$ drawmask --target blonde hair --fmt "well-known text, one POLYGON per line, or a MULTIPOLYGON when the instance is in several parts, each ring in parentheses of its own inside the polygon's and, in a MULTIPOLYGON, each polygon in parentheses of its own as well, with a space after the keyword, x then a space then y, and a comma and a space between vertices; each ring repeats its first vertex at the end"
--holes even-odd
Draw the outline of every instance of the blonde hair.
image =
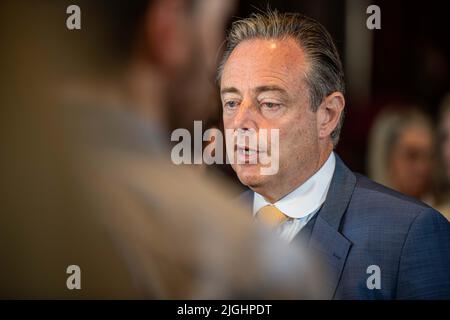
POLYGON ((414 125, 418 125, 428 129, 432 135, 432 125, 428 117, 414 107, 409 107, 410 110, 405 111, 397 110, 394 106, 389 106, 379 114, 370 132, 369 140, 368 163, 368 169, 369 177, 375 181, 384 185, 390 186, 390 182, 387 175, 387 162, 392 151, 394 145, 402 131, 407 127, 414 125))

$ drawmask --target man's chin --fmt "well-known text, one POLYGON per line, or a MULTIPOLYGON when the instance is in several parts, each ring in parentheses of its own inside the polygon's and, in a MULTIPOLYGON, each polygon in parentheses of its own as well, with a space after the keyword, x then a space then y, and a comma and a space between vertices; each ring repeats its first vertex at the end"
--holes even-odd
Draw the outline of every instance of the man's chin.
POLYGON ((259 165, 238 165, 238 166, 235 170, 239 179, 241 183, 252 189, 258 188, 258 186, 262 185, 268 177, 263 175, 261 175, 261 169, 259 165))

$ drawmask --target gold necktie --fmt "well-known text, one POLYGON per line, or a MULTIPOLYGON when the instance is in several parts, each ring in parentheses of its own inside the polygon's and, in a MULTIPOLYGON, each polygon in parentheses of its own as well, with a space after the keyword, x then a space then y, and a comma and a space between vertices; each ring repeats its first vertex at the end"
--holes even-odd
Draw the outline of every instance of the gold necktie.
POLYGON ((288 219, 288 217, 282 212, 279 209, 272 205, 266 205, 258 211, 256 217, 258 221, 260 221, 268 227, 273 229, 275 228, 288 219))

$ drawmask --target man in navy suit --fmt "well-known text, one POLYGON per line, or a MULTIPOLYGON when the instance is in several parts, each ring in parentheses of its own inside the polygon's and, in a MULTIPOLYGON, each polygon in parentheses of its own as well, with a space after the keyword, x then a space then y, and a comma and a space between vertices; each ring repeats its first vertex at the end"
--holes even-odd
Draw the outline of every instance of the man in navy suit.
POLYGON ((329 271, 327 282, 327 297, 337 299, 450 299, 450 225, 440 213, 420 202, 377 184, 362 176, 352 173, 334 152, 342 125, 345 104, 343 70, 337 50, 329 33, 316 20, 297 14, 284 14, 269 12, 235 22, 228 36, 225 54, 219 69, 219 79, 225 129, 233 130, 236 136, 227 136, 227 150, 232 156, 231 163, 241 182, 251 189, 242 195, 256 219, 275 229, 284 240, 294 243, 306 243, 324 262, 329 271), (242 133, 259 136, 261 129, 278 131, 279 147, 274 147, 274 141, 254 147, 244 139, 234 138, 242 133), (259 160, 263 157, 278 161, 276 172, 266 175, 262 169, 268 164, 259 160))

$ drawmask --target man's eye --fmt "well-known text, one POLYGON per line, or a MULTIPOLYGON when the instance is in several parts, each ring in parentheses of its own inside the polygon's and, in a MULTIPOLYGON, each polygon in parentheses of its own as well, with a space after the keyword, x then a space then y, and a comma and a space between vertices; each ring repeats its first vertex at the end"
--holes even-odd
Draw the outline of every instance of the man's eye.
POLYGON ((235 101, 228 101, 224 103, 224 106, 228 109, 233 109, 237 107, 237 102, 235 101))
POLYGON ((282 104, 267 102, 261 104, 262 106, 263 107, 270 110, 274 110, 278 109, 281 105, 282 104))

